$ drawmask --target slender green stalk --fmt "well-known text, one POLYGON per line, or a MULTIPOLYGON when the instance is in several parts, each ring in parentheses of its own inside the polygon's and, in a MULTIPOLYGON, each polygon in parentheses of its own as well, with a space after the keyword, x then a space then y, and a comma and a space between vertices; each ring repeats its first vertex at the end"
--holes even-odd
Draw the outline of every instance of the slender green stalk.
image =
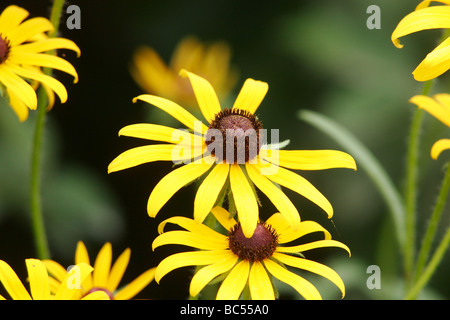
MULTIPOLYGON (((404 252, 405 254, 404 269, 405 277, 408 282, 411 278, 414 262, 416 242, 416 211, 418 176, 418 159, 419 152, 420 136, 423 120, 424 111, 416 107, 410 128, 407 154, 406 175, 405 206, 406 211, 405 218, 406 239, 404 252)), ((431 80, 425 83, 422 94, 427 96, 433 83, 431 80)))
POLYGON ((439 194, 425 234, 423 240, 419 253, 416 265, 414 276, 414 281, 417 281, 421 274, 427 260, 429 256, 431 246, 433 242, 437 227, 446 202, 447 197, 450 187, 450 163, 448 163, 446 171, 439 194))
MULTIPOLYGON (((34 137, 31 164, 30 200, 31 220, 37 253, 38 258, 42 259, 46 259, 50 258, 50 252, 47 238, 45 230, 45 226, 42 208, 41 193, 42 148, 44 131, 45 126, 46 108, 48 101, 45 91, 41 86, 38 92, 38 103, 34 137)), ((55 0, 53 3, 50 18, 50 20, 54 27, 54 30, 50 36, 56 35, 58 30, 61 14, 64 4, 64 0, 55 0)), ((51 70, 47 68, 42 71, 49 76, 51 74, 51 70)))
POLYGON ((435 271, 437 267, 441 261, 450 243, 450 227, 448 227, 446 232, 442 240, 438 246, 428 265, 426 267, 418 279, 407 293, 405 299, 412 300, 410 299, 415 299, 428 282, 435 271))

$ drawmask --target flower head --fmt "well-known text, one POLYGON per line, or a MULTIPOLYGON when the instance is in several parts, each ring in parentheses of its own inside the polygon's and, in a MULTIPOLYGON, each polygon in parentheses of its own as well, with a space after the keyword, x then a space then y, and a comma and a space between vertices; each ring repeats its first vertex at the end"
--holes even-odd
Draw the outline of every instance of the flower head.
POLYGON ((280 213, 284 215, 294 228, 299 227, 300 217, 297 210, 278 185, 291 189, 315 203, 331 217, 334 213, 331 204, 315 187, 304 178, 288 169, 304 170, 320 170, 339 167, 356 169, 354 159, 344 152, 329 150, 298 151, 272 150, 264 142, 266 136, 260 119, 254 114, 268 91, 267 83, 250 79, 246 80, 232 107, 222 109, 215 91, 207 80, 183 69, 181 75, 189 78, 202 113, 208 124, 207 126, 182 107, 167 99, 152 95, 141 95, 133 99, 144 101, 164 110, 189 128, 193 133, 187 131, 154 124, 138 124, 126 126, 120 130, 119 135, 160 141, 164 143, 137 147, 124 152, 114 159, 108 166, 108 172, 118 171, 149 162, 158 161, 172 161, 183 165, 170 172, 155 187, 148 198, 147 210, 150 217, 155 217, 162 207, 179 189, 206 174, 206 176, 199 187, 194 202, 194 219, 199 222, 203 221, 214 206, 220 195, 227 191, 229 186, 235 206, 238 218, 246 237, 251 237, 257 225, 259 217, 258 198, 255 191, 255 186, 268 197, 280 213))
POLYGON ((342 280, 334 270, 320 263, 302 257, 300 253, 313 249, 327 247, 340 247, 351 253, 347 246, 340 242, 331 239, 330 233, 314 221, 302 221, 295 231, 283 215, 276 213, 264 222, 259 222, 252 237, 248 238, 243 235, 241 225, 231 218, 226 210, 220 207, 215 207, 211 211, 219 223, 227 231, 225 235, 193 220, 183 217, 172 217, 161 223, 158 229, 160 234, 154 241, 152 245, 154 249, 163 245, 173 244, 190 246, 199 250, 173 254, 161 261, 156 270, 155 279, 158 283, 167 274, 175 269, 188 266, 204 266, 195 273, 190 284, 190 296, 197 296, 204 287, 214 279, 221 276, 225 276, 216 296, 217 299, 238 299, 247 285, 252 299, 274 299, 276 296, 271 279, 272 276, 291 286, 306 299, 320 299, 321 295, 311 283, 302 277, 288 270, 286 266, 304 270, 323 276, 331 281, 341 290, 342 296, 345 296, 345 287, 342 280), (288 246, 293 241, 316 232, 323 233, 325 239, 288 246), (185 229, 164 232, 164 226, 169 223, 175 224, 185 229))
MULTIPOLYGON (((81 284, 81 289, 79 293, 82 297, 91 293, 100 291, 106 293, 111 299, 118 300, 127 300, 132 298, 136 295, 154 279, 155 268, 151 268, 143 273, 132 282, 118 289, 118 288, 129 262, 131 251, 127 248, 119 257, 111 268, 112 256, 112 245, 108 242, 103 245, 95 260, 93 272, 87 276, 81 284)), ((52 260, 45 260, 44 263, 56 282, 61 282, 64 278, 67 272, 60 264, 52 260)), ((90 264, 89 256, 84 243, 80 241, 77 246, 75 257, 75 264, 81 263, 90 264)))
MULTIPOLYGON (((446 0, 441 0, 435 1, 445 5, 429 6, 432 1, 428 0, 424 0, 416 7, 415 11, 404 17, 399 23, 393 32, 391 36, 392 41, 396 47, 401 48, 404 46, 400 43, 399 38, 409 34, 424 30, 445 28, 446 29, 450 28, 450 1, 446 0)), ((450 68, 450 38, 447 38, 432 51, 425 58, 416 68, 413 72, 414 78, 419 81, 426 81, 438 77, 450 68)))
POLYGON ((191 107, 195 106, 195 96, 188 82, 178 76, 178 70, 183 69, 190 70, 210 81, 217 91, 218 95, 222 97, 226 97, 236 83, 237 77, 237 71, 230 67, 230 58, 231 54, 229 46, 224 42, 216 42, 209 44, 203 44, 194 37, 189 36, 182 39, 174 50, 170 63, 166 64, 155 50, 147 46, 143 46, 137 49, 133 57, 133 64, 131 68, 131 73, 137 84, 147 93, 163 96, 178 103, 191 107))
MULTIPOLYGON (((450 94, 443 93, 441 94, 437 94, 431 97, 420 95, 415 96, 410 99, 410 102, 416 104, 419 108, 423 109, 432 115, 437 119, 450 128, 450 94)), ((450 139, 441 139, 434 143, 431 149, 431 157, 436 160, 439 156, 444 150, 450 149, 450 139)))
POLYGON ((79 79, 75 68, 64 59, 44 52, 59 49, 68 49, 80 54, 80 49, 73 41, 62 38, 48 38, 46 33, 54 29, 51 23, 48 19, 41 17, 32 18, 24 21, 29 14, 26 10, 14 5, 10 5, 0 15, 0 83, 8 97, 11 106, 21 121, 27 120, 28 114, 28 109, 37 109, 37 99, 35 89, 38 85, 42 85, 49 96, 49 108, 53 105, 55 92, 63 104, 67 99, 67 91, 63 84, 54 78, 43 73, 41 68, 46 67, 66 72, 74 77, 74 83, 79 79))
MULTIPOLYGON (((77 281, 81 282, 92 273, 93 268, 87 264, 83 263, 78 264, 72 267, 71 271, 65 272, 59 283, 55 284, 49 276, 46 268, 43 262, 37 259, 25 259, 28 274, 31 296, 13 269, 4 261, 0 259, 0 281, 13 300, 76 300, 80 299, 87 300, 108 300, 109 296, 104 292, 93 292, 87 295, 80 295, 81 289, 75 285, 77 281)), ((6 299, 0 295, 0 300, 6 299)))

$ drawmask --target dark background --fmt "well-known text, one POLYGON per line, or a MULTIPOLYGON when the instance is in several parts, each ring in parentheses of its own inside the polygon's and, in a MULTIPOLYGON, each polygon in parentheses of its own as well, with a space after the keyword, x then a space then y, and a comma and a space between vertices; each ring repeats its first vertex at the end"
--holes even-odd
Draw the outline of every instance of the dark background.
MULTIPOLYGON (((299 119, 296 112, 306 109, 323 113, 345 126, 373 151, 400 190, 403 183, 407 130, 413 107, 406 101, 420 92, 422 84, 413 80, 411 73, 427 52, 434 48, 439 34, 432 31, 420 33, 402 40, 406 47, 397 50, 390 41, 390 35, 401 18, 414 9, 415 4, 410 1, 271 1, 83 1, 69 1, 81 8, 81 30, 68 30, 65 25, 68 14, 61 18, 60 35, 75 41, 83 51, 79 59, 70 51, 64 57, 77 68, 80 80, 76 85, 65 74, 55 73, 69 91, 69 101, 62 105, 58 103, 48 115, 44 161, 43 195, 47 226, 53 258, 64 265, 72 265, 77 240, 84 241, 93 260, 105 241, 113 242, 114 261, 126 247, 132 248, 131 261, 122 283, 130 281, 168 255, 186 249, 173 246, 152 251, 151 244, 155 236, 158 223, 172 215, 192 216, 195 185, 182 189, 166 204, 155 219, 149 218, 146 211, 147 198, 155 184, 171 170, 171 163, 153 163, 107 175, 107 165, 121 152, 147 142, 118 136, 118 130, 127 125, 142 122, 156 122, 159 118, 150 105, 132 102, 132 98, 144 92, 135 84, 129 72, 132 54, 139 45, 152 46, 167 63, 177 43, 188 34, 207 42, 226 40, 232 49, 232 65, 240 71, 235 94, 248 77, 269 82, 269 92, 258 110, 265 128, 280 128, 280 140, 290 139, 289 149, 340 149, 333 140, 299 119), (378 4, 382 13, 381 30, 369 30, 366 26, 367 6, 378 4)), ((346 299, 401 299, 402 287, 393 231, 386 205, 364 172, 340 169, 303 173, 333 204, 335 215, 330 222, 321 211, 299 196, 286 191, 299 208, 303 220, 312 219, 320 222, 353 251, 351 259, 338 250, 319 250, 306 255, 329 265, 341 275, 347 288, 346 299), (369 290, 366 285, 368 266, 375 264, 381 267, 382 290, 369 290)), ((9 107, 2 106, 0 143, 0 258, 6 261, 20 274, 25 274, 24 259, 35 256, 27 209, 29 161, 34 114, 24 123, 19 123, 9 107)), ((445 127, 428 116, 421 153, 420 235, 436 194, 442 172, 443 159, 431 161, 428 153, 432 143, 448 134, 445 127)), ((183 299, 187 297, 191 271, 186 268, 171 272, 157 285, 153 282, 137 298, 183 299)), ((450 294, 447 270, 448 256, 439 268, 423 298, 448 298, 450 294)), ((33 16, 49 16, 51 1, 2 1, 1 9, 13 3, 23 7, 33 16)), ((305 274, 317 286, 325 298, 339 299, 339 291, 327 280, 305 274)), ((281 298, 296 298, 294 291, 282 285, 281 298)), ((444 89, 449 87, 445 74, 437 85, 444 89)), ((265 199, 267 215, 275 211, 265 199)), ((448 211, 443 220, 444 228, 448 223, 448 211)))

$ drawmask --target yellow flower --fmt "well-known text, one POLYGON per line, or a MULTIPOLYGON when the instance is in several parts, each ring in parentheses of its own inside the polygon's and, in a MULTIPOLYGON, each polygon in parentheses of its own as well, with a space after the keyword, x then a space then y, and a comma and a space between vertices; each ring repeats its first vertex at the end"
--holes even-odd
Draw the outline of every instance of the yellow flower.
MULTIPOLYGON (((413 97, 408 101, 415 104, 420 108, 425 110, 432 115, 437 119, 450 128, 450 94, 443 93, 441 94, 437 94, 432 97, 425 96, 421 95, 417 95, 413 97)), ((431 149, 431 157, 436 160, 439 156, 444 150, 450 149, 450 139, 441 139, 434 143, 431 149)))
MULTIPOLYGON (((82 289, 80 290, 79 295, 82 296, 98 291, 105 292, 111 299, 118 300, 127 300, 132 298, 148 285, 154 278, 155 268, 151 268, 143 273, 137 278, 130 283, 121 288, 117 289, 128 265, 131 253, 129 247, 125 250, 111 267, 112 257, 112 246, 108 241, 101 249, 95 260, 93 273, 88 275, 81 284, 82 289)), ((46 260, 43 262, 57 283, 62 282, 67 272, 60 264, 52 260, 46 260)), ((77 246, 75 257, 75 264, 85 263, 89 265, 90 261, 88 253, 84 243, 80 241, 77 246)))
MULTIPOLYGON (((395 46, 399 48, 404 47, 400 43, 399 38, 412 33, 424 30, 445 28, 446 29, 450 28, 450 1, 446 0, 435 1, 446 5, 433 6, 429 7, 431 0, 424 0, 417 6, 415 11, 404 17, 399 23, 391 35, 391 39, 395 46)), ((414 78, 418 81, 426 81, 438 77, 450 68, 450 38, 447 38, 432 51, 425 58, 416 68, 413 72, 414 78)))
POLYGON ((66 72, 74 77, 74 83, 79 79, 74 67, 64 59, 43 52, 59 49, 68 49, 80 54, 80 50, 76 44, 70 40, 62 38, 48 38, 46 33, 54 29, 50 21, 42 17, 37 17, 24 21, 29 14, 26 10, 14 5, 10 5, 0 14, 0 82, 9 98, 10 104, 21 122, 28 118, 28 109, 37 109, 36 84, 42 84, 49 95, 49 107, 52 107, 55 92, 63 104, 67 99, 67 91, 62 83, 50 76, 45 75, 40 68, 46 67, 66 72))
POLYGON ((314 221, 305 221, 301 222, 298 229, 294 230, 282 214, 276 213, 263 223, 259 222, 254 234, 250 239, 244 236, 240 225, 234 219, 229 217, 229 213, 221 207, 215 207, 211 211, 219 223, 225 228, 227 235, 222 234, 204 225, 185 217, 173 217, 166 220, 159 225, 158 230, 160 234, 154 241, 152 245, 153 249, 167 244, 184 245, 192 247, 198 250, 174 254, 164 259, 157 267, 154 279, 159 283, 162 277, 175 269, 188 266, 205 266, 195 273, 190 284, 190 296, 197 296, 204 287, 214 279, 221 276, 225 277, 217 293, 216 299, 238 299, 247 285, 252 299, 272 299, 276 297, 270 275, 291 286, 306 299, 321 299, 321 295, 311 283, 302 277, 288 270, 286 266, 300 269, 315 273, 328 279, 340 289, 343 298, 345 294, 345 287, 343 281, 335 271, 325 265, 302 257, 300 253, 313 249, 327 247, 337 247, 345 249, 350 254, 348 247, 342 243, 331 239, 330 233, 314 221), (289 246, 288 244, 305 236, 316 232, 322 232, 325 239, 289 246), (163 233, 164 228, 168 222, 178 225, 187 231, 176 230, 163 233))
POLYGON ((251 237, 256 227, 259 216, 258 200, 254 189, 254 185, 264 193, 295 228, 299 225, 300 219, 297 209, 277 185, 281 185, 302 195, 318 205, 331 217, 334 213, 331 204, 315 187, 304 178, 285 168, 301 170, 319 170, 339 167, 356 169, 354 159, 344 152, 329 150, 299 151, 271 150, 261 142, 264 134, 261 123, 254 114, 269 89, 267 83, 250 79, 246 80, 232 108, 222 110, 214 90, 207 80, 192 73, 182 70, 181 75, 189 77, 203 115, 209 124, 208 127, 179 105, 169 100, 154 95, 140 95, 133 100, 141 100, 154 105, 168 113, 192 130, 194 134, 181 130, 153 124, 137 124, 123 127, 118 134, 133 137, 165 142, 165 144, 156 144, 134 148, 122 153, 109 164, 108 172, 118 171, 149 162, 158 161, 170 161, 187 163, 166 175, 154 188, 148 200, 147 210, 150 217, 155 217, 162 207, 179 189, 205 174, 209 172, 197 191, 194 203, 194 219, 199 222, 203 222, 222 194, 230 188, 239 220, 247 237, 251 237))
POLYGON ((147 93, 163 96, 178 103, 191 107, 195 105, 195 96, 188 82, 178 76, 179 70, 184 69, 190 70, 195 73, 207 79, 215 88, 219 97, 225 98, 234 86, 237 80, 237 72, 230 67, 230 47, 224 42, 217 42, 207 45, 201 43, 193 36, 183 38, 177 46, 172 56, 170 63, 166 64, 156 51, 149 47, 145 46, 140 47, 135 53, 133 59, 133 64, 131 68, 131 74, 139 86, 147 93))
MULTIPOLYGON (((0 281, 13 300, 76 300, 80 299, 87 300, 108 300, 109 298, 105 292, 94 292, 84 296, 81 299, 80 290, 76 285, 76 281, 82 281, 89 276, 93 269, 91 266, 83 263, 78 264, 72 268, 70 272, 66 272, 58 285, 53 290, 50 290, 52 280, 49 276, 46 267, 42 261, 35 259, 25 259, 28 273, 28 281, 30 285, 30 289, 31 295, 26 289, 12 268, 4 261, 0 259, 0 281)), ((6 299, 0 295, 0 301, 6 299)))

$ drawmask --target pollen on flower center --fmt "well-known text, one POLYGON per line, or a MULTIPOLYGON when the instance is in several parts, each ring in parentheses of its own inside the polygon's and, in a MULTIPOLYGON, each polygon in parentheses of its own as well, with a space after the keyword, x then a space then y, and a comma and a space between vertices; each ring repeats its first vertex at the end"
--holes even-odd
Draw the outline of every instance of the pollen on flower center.
POLYGON ((214 119, 211 123, 206 134, 206 141, 207 147, 211 154, 217 158, 219 162, 224 160, 228 163, 239 164, 243 164, 255 158, 260 151, 262 138, 262 125, 258 118, 248 111, 237 109, 224 109, 216 115, 214 119))
POLYGON ((0 64, 4 62, 8 58, 10 50, 10 45, 8 40, 0 34, 0 64))
POLYGON ((273 228, 269 225, 258 223, 253 235, 249 238, 246 238, 242 231, 242 227, 238 224, 233 228, 231 230, 228 235, 230 250, 240 258, 244 260, 249 260, 250 262, 261 261, 272 256, 276 249, 278 242, 278 235, 273 228))

